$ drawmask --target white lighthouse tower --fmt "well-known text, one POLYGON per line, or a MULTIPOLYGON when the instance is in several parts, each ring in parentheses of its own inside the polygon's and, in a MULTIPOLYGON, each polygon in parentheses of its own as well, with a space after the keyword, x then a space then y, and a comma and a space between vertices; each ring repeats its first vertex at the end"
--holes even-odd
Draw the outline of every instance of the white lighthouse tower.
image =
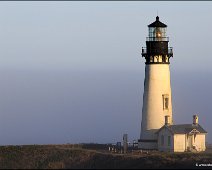
POLYGON ((173 56, 172 48, 168 47, 169 38, 166 35, 166 31, 167 25, 159 21, 159 17, 157 15, 156 21, 148 25, 149 31, 149 35, 146 40, 146 48, 142 48, 142 57, 145 57, 146 62, 145 63, 145 76, 144 85, 143 104, 142 113, 141 130, 140 139, 138 140, 139 148, 144 149, 157 149, 157 134, 154 133, 165 124, 165 115, 171 125, 173 124, 172 117, 172 99, 171 94, 170 71, 169 65, 170 63, 170 57, 174 57, 173 56))

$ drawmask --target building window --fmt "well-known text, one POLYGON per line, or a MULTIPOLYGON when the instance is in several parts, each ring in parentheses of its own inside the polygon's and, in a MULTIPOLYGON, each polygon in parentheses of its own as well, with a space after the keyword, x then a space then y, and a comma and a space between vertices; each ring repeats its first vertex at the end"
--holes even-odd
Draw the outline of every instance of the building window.
POLYGON ((168 136, 168 146, 172 145, 171 144, 171 136, 168 136))
POLYGON ((161 135, 161 146, 165 145, 164 144, 164 135, 161 135))
POLYGON ((169 105, 169 95, 168 94, 164 94, 163 97, 163 107, 164 111, 166 109, 168 109, 169 105))

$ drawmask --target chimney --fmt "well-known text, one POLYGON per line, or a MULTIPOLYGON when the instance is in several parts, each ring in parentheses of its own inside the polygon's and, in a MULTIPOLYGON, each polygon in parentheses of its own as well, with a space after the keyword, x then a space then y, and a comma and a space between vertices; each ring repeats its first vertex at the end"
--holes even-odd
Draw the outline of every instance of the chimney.
POLYGON ((197 125, 198 123, 198 116, 197 115, 193 115, 193 125, 197 125))
POLYGON ((170 116, 166 115, 165 118, 165 125, 168 125, 166 126, 170 125, 170 116))

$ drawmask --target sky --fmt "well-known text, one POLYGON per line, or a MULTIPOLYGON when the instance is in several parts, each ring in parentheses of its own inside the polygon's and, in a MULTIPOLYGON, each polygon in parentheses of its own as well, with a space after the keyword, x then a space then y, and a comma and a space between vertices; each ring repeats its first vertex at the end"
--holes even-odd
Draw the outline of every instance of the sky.
POLYGON ((157 14, 162 22, 168 25, 167 32, 170 41, 169 46, 173 47, 174 56, 171 60, 170 68, 171 74, 173 115, 175 124, 192 123, 192 115, 198 114, 200 123, 208 133, 206 138, 207 142, 212 143, 211 121, 212 99, 212 72, 211 61, 212 35, 211 31, 212 23, 212 2, 194 2, 175 2, 120 1, 114 2, 108 1, 100 2, 94 1, 66 2, 52 1, 8 2, 0 2, 0 141, 0 145, 49 144, 78 143, 115 143, 122 140, 123 134, 127 133, 130 141, 139 138, 141 118, 145 61, 141 54, 141 48, 145 46, 145 41, 148 34, 148 29, 147 25, 155 21, 157 14))

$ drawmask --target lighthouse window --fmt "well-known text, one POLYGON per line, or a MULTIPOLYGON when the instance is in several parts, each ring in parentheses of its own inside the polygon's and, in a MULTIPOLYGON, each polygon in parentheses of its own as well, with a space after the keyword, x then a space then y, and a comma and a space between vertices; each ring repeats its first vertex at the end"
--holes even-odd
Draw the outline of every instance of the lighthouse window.
POLYGON ((160 54, 159 58, 159 62, 162 62, 162 56, 160 54))
POLYGON ((163 95, 163 109, 168 109, 169 103, 169 98, 167 94, 165 95, 163 95))
POLYGON ((165 109, 168 109, 168 98, 165 98, 165 109))

